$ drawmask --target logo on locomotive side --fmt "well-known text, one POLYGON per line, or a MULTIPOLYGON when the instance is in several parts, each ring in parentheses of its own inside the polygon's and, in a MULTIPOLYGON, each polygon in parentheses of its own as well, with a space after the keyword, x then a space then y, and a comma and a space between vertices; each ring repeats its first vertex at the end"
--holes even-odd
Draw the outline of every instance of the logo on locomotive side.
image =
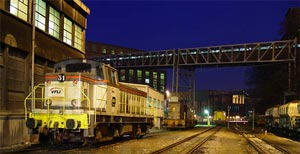
POLYGON ((59 87, 50 87, 49 90, 48 94, 50 95, 48 96, 55 97, 63 97, 64 95, 64 89, 59 87))

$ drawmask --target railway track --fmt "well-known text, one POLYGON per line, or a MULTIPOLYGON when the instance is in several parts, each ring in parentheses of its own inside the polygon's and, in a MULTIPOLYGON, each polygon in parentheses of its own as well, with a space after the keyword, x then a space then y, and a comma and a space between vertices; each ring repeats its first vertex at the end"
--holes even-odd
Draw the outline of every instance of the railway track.
POLYGON ((61 144, 57 145, 51 144, 36 144, 29 147, 19 150, 10 153, 15 153, 30 154, 34 153, 35 154, 54 153, 59 153, 60 151, 64 151, 82 148, 81 144, 61 144))
POLYGON ((245 130, 235 127, 234 129, 240 134, 242 135, 245 140, 260 154, 290 154, 290 152, 280 147, 270 143, 255 136, 255 134, 249 131, 245 130))
POLYGON ((170 153, 185 153, 191 154, 193 153, 207 141, 217 132, 222 128, 220 127, 213 127, 206 130, 195 134, 179 141, 167 146, 152 152, 151 153, 151 154, 170 153), (204 135, 204 139, 203 137, 204 135))

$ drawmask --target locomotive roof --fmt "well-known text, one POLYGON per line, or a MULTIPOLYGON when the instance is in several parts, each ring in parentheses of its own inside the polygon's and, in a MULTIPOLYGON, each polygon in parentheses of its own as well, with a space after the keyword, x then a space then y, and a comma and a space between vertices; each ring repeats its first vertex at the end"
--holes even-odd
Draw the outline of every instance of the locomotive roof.
POLYGON ((82 63, 87 63, 93 65, 91 66, 96 66, 101 65, 101 63, 93 60, 87 59, 66 59, 68 60, 64 60, 59 62, 54 65, 54 69, 55 68, 67 65, 67 64, 82 63))

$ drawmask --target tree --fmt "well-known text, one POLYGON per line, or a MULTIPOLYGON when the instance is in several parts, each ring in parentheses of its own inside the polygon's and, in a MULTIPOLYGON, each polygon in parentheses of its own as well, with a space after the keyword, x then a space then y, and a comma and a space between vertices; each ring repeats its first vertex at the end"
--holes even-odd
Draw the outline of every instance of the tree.
POLYGON ((284 92, 288 90, 288 79, 287 64, 285 63, 271 63, 273 64, 262 65, 254 67, 247 72, 246 73, 247 77, 246 78, 246 85, 250 87, 252 87, 250 91, 250 95, 255 98, 259 98, 255 105, 256 110, 260 113, 264 113, 265 110, 269 107, 273 106, 277 104, 283 104, 284 96, 284 92))
MULTIPOLYGON (((246 72, 247 77, 246 78, 246 84, 250 87, 252 87, 251 92, 252 97, 259 98, 257 103, 255 107, 257 112, 263 113, 269 107, 273 106, 277 104, 283 104, 285 98, 284 93, 288 91, 288 76, 289 78, 288 71, 288 63, 272 63, 274 64, 261 65, 253 68, 249 70, 251 71, 246 72)), ((287 12, 284 21, 281 25, 280 35, 281 34, 283 40, 299 38, 296 40, 300 43, 300 7, 296 8, 290 8, 287 12)), ((298 96, 300 93, 300 81, 299 79, 300 73, 296 72, 296 76, 293 82, 297 84, 298 96)), ((300 57, 298 54, 297 61, 297 68, 300 68, 300 57)))

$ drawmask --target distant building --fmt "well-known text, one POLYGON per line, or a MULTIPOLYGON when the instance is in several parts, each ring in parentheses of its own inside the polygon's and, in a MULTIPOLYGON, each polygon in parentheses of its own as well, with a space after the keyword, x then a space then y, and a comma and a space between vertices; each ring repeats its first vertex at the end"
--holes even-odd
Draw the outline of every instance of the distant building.
MULTIPOLYGON (((142 68, 132 68, 130 69, 118 69, 119 73, 119 80, 122 82, 136 83, 141 84, 145 84, 150 86, 156 90, 164 93, 166 89, 167 77, 167 71, 165 70, 160 69, 142 68)), ((86 46, 86 58, 90 58, 91 59, 107 55, 119 55, 142 52, 147 52, 145 51, 123 47, 115 45, 109 45, 109 44, 93 42, 87 41, 86 46)))
POLYGON ((146 51, 131 48, 123 47, 115 45, 113 45, 97 42, 87 41, 86 44, 85 48, 86 50, 86 58, 93 58, 108 55, 120 55, 134 53, 144 52, 146 51))
POLYGON ((219 110, 228 112, 228 106, 230 109, 230 115, 234 115, 245 116, 247 113, 246 109, 245 98, 242 91, 224 91, 206 90, 202 90, 204 91, 200 91, 196 92, 196 101, 201 103, 197 106, 201 108, 197 109, 201 112, 200 115, 204 115, 204 111, 205 109, 209 110, 209 113, 213 113, 215 111, 219 110))
POLYGON ((34 84, 44 83, 44 74, 48 72, 52 72, 53 64, 59 61, 70 58, 84 58, 85 52, 85 42, 86 18, 90 11, 80 0, 35 0, 35 12, 33 12, 33 0, 1 0, 0 3, 0 89, 0 124, 2 131, 0 131, 0 148, 25 143, 28 138, 26 138, 27 130, 25 127, 24 112, 24 100, 31 90, 32 54, 33 49, 32 40, 33 33, 35 37, 34 52, 34 84), (33 18, 33 13, 35 16, 35 21, 33 18))

